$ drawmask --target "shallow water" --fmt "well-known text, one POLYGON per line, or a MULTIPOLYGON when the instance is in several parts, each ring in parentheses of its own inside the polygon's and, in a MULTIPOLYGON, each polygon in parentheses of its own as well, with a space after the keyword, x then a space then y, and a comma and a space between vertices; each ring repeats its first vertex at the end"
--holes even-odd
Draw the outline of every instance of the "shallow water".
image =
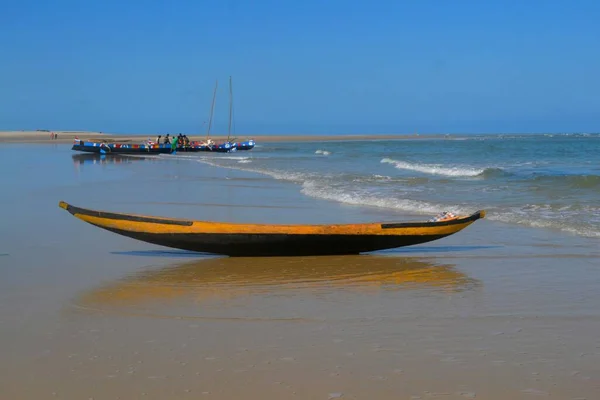
MULTIPOLYGON (((58 200, 105 210, 202 219, 262 222, 346 222, 418 218, 400 208, 366 207, 306 196, 306 186, 265 175, 207 165, 232 162, 231 156, 190 161, 189 157, 117 158, 73 157, 67 145, 25 146, 0 146, 0 166, 6 171, 0 204, 6 211, 0 230, 0 343, 0 388, 3 398, 137 398, 160 399, 298 398, 459 399, 599 398, 600 392, 600 303, 597 238, 564 231, 483 219, 454 236, 423 245, 351 257, 225 258, 162 248, 109 233, 79 221, 57 206, 58 200)), ((287 144, 264 145, 259 151, 233 155, 251 158, 253 165, 270 146, 286 148, 287 144)), ((467 204, 471 197, 452 194, 467 204)), ((380 162, 377 168, 396 167, 380 162)), ((342 166, 329 165, 330 172, 342 166)))
POLYGON ((418 214, 431 214, 443 209, 465 213, 485 207, 490 219, 512 224, 565 231, 579 236, 600 238, 600 168, 598 152, 600 148, 600 135, 475 135, 469 137, 428 140, 424 139, 362 142, 330 142, 302 143, 258 146, 253 152, 218 158, 205 158, 206 162, 238 169, 260 172, 278 179, 298 183, 306 195, 348 204, 376 207, 418 214))

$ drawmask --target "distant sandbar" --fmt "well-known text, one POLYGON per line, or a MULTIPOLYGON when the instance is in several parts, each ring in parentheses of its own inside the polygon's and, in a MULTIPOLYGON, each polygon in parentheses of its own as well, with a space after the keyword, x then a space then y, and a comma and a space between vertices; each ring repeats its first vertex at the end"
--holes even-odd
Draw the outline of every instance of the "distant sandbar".
MULTIPOLYGON (((149 138, 155 140, 157 136, 156 134, 143 135, 141 134, 133 135, 98 132, 76 131, 53 131, 39 130, 37 131, 0 131, 0 143, 71 143, 75 137, 85 140, 94 140, 112 142, 112 141, 127 142, 142 142, 149 138), (58 135, 56 139, 51 138, 53 133, 58 135)), ((443 138, 449 136, 441 134, 420 135, 414 134, 363 134, 359 135, 238 135, 236 139, 238 141, 244 140, 252 138, 259 143, 272 142, 299 142, 322 141, 348 141, 381 140, 422 139, 443 138)), ((216 142, 226 140, 226 135, 219 134, 210 136, 216 142)), ((205 135, 187 135, 192 140, 201 140, 205 139, 205 135)))

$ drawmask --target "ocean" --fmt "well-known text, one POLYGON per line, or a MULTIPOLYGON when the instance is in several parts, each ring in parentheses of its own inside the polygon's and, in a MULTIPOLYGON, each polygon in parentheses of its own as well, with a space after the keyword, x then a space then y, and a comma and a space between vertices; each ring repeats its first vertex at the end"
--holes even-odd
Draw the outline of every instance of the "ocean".
POLYGON ((402 140, 309 142, 266 144, 259 143, 252 151, 219 156, 213 155, 187 156, 180 153, 177 157, 185 157, 218 166, 260 173, 281 180, 295 183, 306 196, 347 204, 376 208, 412 215, 434 215, 442 211, 466 214, 484 208, 490 220, 544 229, 557 230, 584 237, 600 237, 600 135, 584 134, 548 134, 544 135, 474 135, 460 138, 434 139, 419 138, 402 140))

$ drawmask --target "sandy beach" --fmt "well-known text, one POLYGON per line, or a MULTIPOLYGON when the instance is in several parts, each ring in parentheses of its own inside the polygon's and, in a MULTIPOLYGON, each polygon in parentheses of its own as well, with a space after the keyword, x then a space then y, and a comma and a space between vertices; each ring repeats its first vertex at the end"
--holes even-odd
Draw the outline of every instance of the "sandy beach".
MULTIPOLYGON (((425 218, 394 210, 339 203, 305 195, 297 184, 260 173, 217 167, 209 158, 179 157, 101 157, 73 153, 60 136, 50 153, 47 144, 0 144, 0 167, 14 172, 4 176, 0 204, 6 211, 0 229, 0 336, 0 397, 4 399, 329 399, 583 399, 596 399, 600 393, 600 305, 597 240, 481 219, 459 234, 424 245, 361 256, 277 258, 228 258, 168 249, 122 237, 79 221, 57 206, 61 199, 80 206, 111 211, 199 219, 246 222, 313 223, 415 220, 425 218)), ((248 161, 238 153, 233 161, 248 161)))
POLYGON ((436 1, 139 1, 8 1, 0 9, 0 400, 600 400, 600 55, 600 1, 436 1))
MULTIPOLYGON (((143 134, 131 135, 99 132, 77 131, 0 131, 0 143, 72 143, 75 137, 88 140, 131 142, 145 141, 149 138, 155 140, 158 134, 143 134), (51 139, 51 133, 57 133, 57 139, 51 139)), ((244 140, 249 137, 261 143, 280 142, 334 141, 375 140, 389 140, 425 138, 434 138, 443 137, 446 135, 410 135, 406 134, 352 135, 262 135, 238 135, 238 140, 244 140)), ((227 135, 218 134, 211 134, 211 138, 216 141, 226 140, 227 135)), ((187 135, 192 140, 204 140, 206 135, 187 135)))

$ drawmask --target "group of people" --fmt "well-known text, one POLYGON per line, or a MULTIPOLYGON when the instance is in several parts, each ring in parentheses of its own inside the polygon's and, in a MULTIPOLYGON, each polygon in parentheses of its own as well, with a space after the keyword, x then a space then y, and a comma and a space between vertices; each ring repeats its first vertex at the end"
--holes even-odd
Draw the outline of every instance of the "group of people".
POLYGON ((155 142, 148 138, 148 144, 151 145, 162 144, 171 147, 171 151, 174 152, 178 149, 186 150, 188 148, 198 146, 207 146, 211 147, 215 145, 214 141, 210 139, 203 141, 198 142, 198 141, 191 142, 187 135, 179 133, 177 136, 171 136, 168 133, 164 138, 162 135, 158 135, 155 142))
POLYGON ((179 135, 171 137, 169 133, 163 139, 162 135, 158 135, 157 138, 156 143, 159 144, 161 143, 161 139, 162 137, 162 143, 166 145, 171 145, 172 149, 190 147, 190 140, 186 135, 179 133, 179 135))

